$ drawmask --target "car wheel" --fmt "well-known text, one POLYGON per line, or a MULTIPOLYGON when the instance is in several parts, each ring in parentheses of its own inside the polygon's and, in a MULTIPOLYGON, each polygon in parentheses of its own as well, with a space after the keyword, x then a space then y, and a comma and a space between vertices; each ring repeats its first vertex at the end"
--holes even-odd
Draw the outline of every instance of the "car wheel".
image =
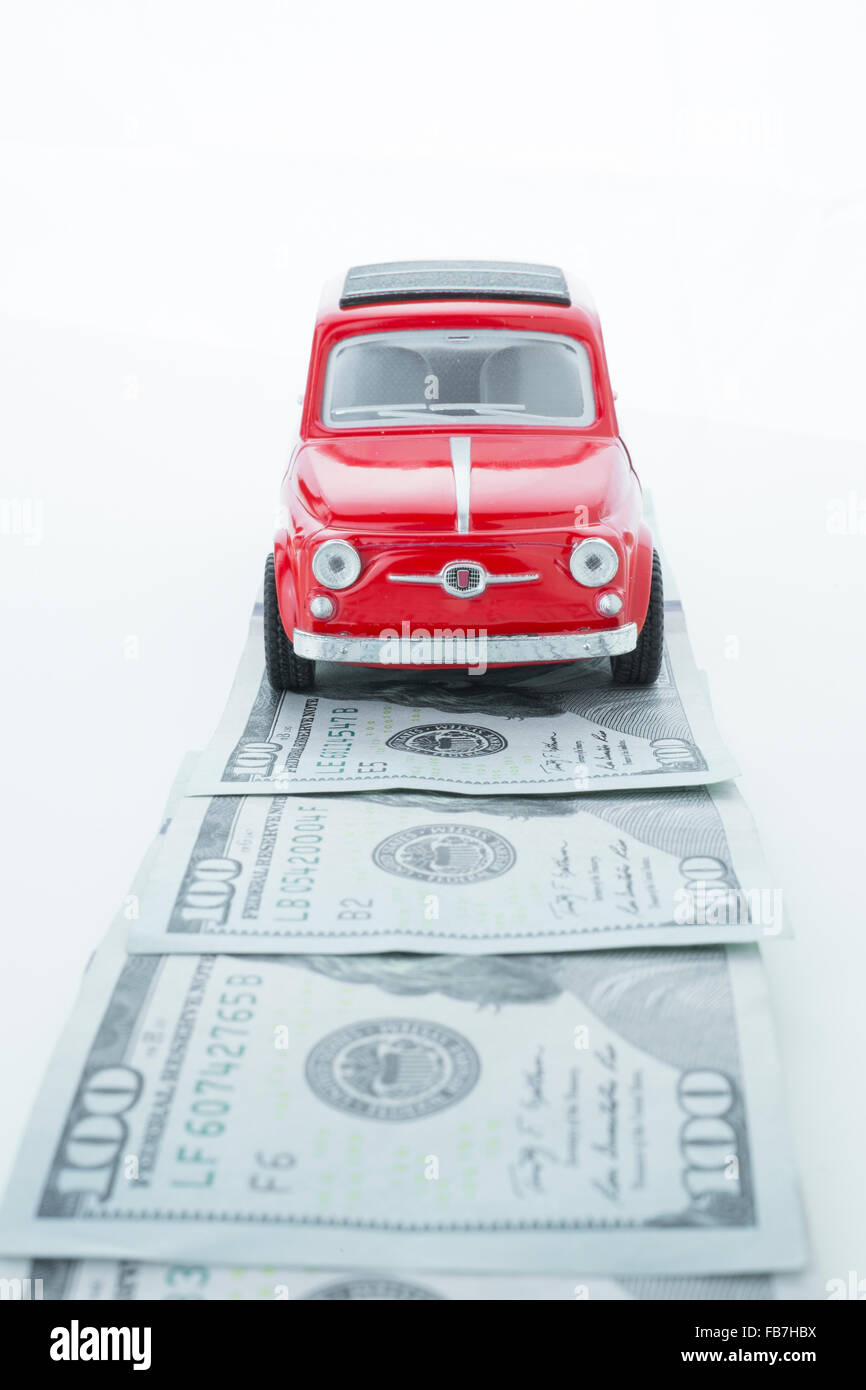
POLYGON ((663 649, 664 627, 664 606, 661 564, 657 552, 653 551, 650 601, 646 618, 635 648, 631 652, 611 658, 611 664, 614 684, 626 686, 645 686, 655 683, 660 671, 663 649))
POLYGON ((273 554, 269 554, 266 561, 264 580, 264 638, 266 671, 269 683, 276 690, 302 691, 311 688, 315 673, 315 662, 296 655, 292 644, 285 632, 278 607, 273 554))

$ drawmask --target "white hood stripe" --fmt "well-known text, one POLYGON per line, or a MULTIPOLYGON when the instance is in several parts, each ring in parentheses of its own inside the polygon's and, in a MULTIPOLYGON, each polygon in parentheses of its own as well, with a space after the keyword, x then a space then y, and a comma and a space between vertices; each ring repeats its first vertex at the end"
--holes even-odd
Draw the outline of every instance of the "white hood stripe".
POLYGON ((454 472, 457 522, 456 529, 458 533, 468 533, 470 529, 471 448, 471 436, 457 436, 449 438, 452 468, 454 472))

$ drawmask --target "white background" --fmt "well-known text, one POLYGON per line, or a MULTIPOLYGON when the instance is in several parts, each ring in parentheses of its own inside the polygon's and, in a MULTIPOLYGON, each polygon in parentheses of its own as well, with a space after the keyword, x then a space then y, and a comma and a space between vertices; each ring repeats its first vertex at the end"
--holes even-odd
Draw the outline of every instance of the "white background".
POLYGON ((866 211, 864 183, 864 10, 858 3, 565 3, 306 4, 80 0, 76 5, 37 3, 7 7, 0 42, 0 350, 3 859, 0 1054, 3 1076, 2 1179, 87 957, 106 927, 153 832, 180 756, 208 738, 229 688, 265 555, 321 282, 354 261, 431 256, 497 257, 566 263, 588 280, 600 308, 623 428, 641 478, 654 492, 664 539, 685 599, 693 641, 798 937, 766 948, 818 1284, 866 1271, 863 1171, 863 717, 866 497, 863 403, 866 211))

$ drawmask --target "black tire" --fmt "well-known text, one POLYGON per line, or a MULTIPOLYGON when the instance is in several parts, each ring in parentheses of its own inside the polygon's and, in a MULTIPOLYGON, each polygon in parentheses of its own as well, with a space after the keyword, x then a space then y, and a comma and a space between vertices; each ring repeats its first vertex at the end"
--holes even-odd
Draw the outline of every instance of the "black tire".
POLYGON ((623 686, 649 686, 657 680, 661 668, 664 633, 664 605, 661 563, 657 552, 653 551, 650 599, 646 618, 634 651, 610 658, 614 683, 623 686))
POLYGON ((278 608, 273 554, 269 554, 266 561, 264 579, 264 638, 266 670, 269 683, 276 690, 304 691, 313 685, 316 662, 296 655, 292 644, 285 632, 278 608))

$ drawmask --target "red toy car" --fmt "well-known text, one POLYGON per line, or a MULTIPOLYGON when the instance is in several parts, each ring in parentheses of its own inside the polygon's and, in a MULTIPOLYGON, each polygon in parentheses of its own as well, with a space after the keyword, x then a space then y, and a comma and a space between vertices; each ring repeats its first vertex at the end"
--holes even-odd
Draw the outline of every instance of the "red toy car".
POLYGON ((267 675, 273 688, 300 690, 311 686, 317 660, 373 665, 475 665, 480 644, 486 666, 563 662, 609 656, 617 684, 646 685, 656 680, 662 657, 663 607, 661 568, 643 515, 640 487, 618 429, 599 322, 588 296, 555 267, 506 262, 430 261, 358 266, 325 294, 316 325, 300 432, 282 487, 279 529, 265 571, 264 622, 267 675))

